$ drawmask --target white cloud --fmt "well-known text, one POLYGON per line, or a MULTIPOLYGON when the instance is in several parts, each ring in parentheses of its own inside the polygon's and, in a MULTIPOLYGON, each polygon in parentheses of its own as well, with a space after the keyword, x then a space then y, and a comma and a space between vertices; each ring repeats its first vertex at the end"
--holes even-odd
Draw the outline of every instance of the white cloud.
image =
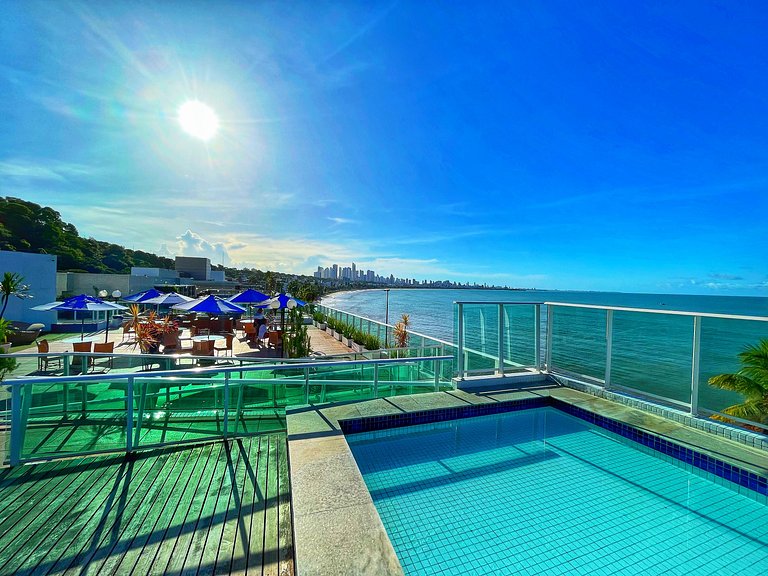
POLYGON ((20 159, 7 159, 0 162, 0 180, 9 179, 27 181, 42 181, 67 182, 71 179, 91 176, 96 172, 94 168, 82 164, 43 160, 31 161, 20 159))
POLYGON ((185 233, 177 237, 178 255, 191 256, 206 257, 210 259, 212 264, 220 264, 229 265, 232 263, 225 243, 221 242, 210 242, 198 234, 188 229, 185 233))
POLYGON ((337 224, 346 224, 353 223, 356 221, 351 219, 339 217, 328 217, 328 221, 329 220, 337 224))

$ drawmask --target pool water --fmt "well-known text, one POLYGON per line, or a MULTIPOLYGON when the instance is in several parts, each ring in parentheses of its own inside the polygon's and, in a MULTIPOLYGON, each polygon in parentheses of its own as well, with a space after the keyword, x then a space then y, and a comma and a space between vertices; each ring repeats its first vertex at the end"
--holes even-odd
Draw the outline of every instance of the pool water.
POLYGON ((682 465, 634 448, 631 442, 553 408, 545 408, 352 435, 346 437, 406 575, 513 574, 737 574, 741 576, 768 574, 768 506, 684 469, 682 465))

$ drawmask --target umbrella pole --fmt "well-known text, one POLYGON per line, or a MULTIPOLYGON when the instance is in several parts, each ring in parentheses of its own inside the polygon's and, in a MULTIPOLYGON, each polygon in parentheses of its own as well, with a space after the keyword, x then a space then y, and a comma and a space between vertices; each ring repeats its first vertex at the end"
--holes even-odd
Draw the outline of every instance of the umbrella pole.
MULTIPOLYGON (((81 320, 81 341, 85 340, 84 339, 84 316, 81 320)), ((76 311, 75 314, 76 316, 76 311)))
POLYGON ((109 310, 106 313, 106 320, 107 318, 105 333, 105 341, 103 342, 107 343, 108 341, 108 336, 110 324, 109 314, 109 310))
POLYGON ((285 357, 285 310, 283 307, 281 310, 281 357, 285 357))

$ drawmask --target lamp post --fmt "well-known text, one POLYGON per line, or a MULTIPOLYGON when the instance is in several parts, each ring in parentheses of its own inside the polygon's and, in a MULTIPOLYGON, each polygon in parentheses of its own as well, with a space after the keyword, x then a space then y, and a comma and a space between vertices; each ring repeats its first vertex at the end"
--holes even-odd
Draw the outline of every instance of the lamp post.
POLYGON ((388 348, 388 311, 389 307, 388 303, 390 288, 384 289, 386 296, 385 319, 385 348, 388 348))

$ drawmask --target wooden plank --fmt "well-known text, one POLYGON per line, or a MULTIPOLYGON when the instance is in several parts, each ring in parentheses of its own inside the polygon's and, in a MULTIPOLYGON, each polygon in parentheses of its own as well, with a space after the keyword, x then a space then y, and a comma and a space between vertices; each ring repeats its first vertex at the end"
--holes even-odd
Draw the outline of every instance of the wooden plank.
POLYGON ((19 569, 22 565, 27 568, 36 566, 41 563, 48 564, 49 556, 55 552, 63 554, 71 543, 71 537, 67 537, 73 528, 81 524, 83 514, 96 503, 102 503, 108 496, 110 487, 116 487, 125 472, 125 465, 116 463, 100 469, 96 468, 92 474, 81 474, 74 479, 72 489, 64 493, 56 494, 56 507, 36 517, 24 532, 22 541, 17 542, 19 553, 14 555, 6 565, 9 572, 19 569))
POLYGON ((269 440, 268 471, 265 526, 264 539, 264 565, 263 572, 264 576, 277 576, 279 572, 278 539, 278 468, 277 463, 278 435, 270 435, 269 440))
MULTIPOLYGON (((243 473, 242 503, 236 531, 230 564, 230 574, 245 575, 251 543, 251 520, 253 515, 259 508, 258 504, 254 506, 257 499, 258 484, 257 480, 259 447, 263 437, 253 437, 248 445, 248 457, 244 460, 243 473)), ((259 558, 259 574, 261 571, 261 562, 259 558)))
MULTIPOLYGON (((188 468, 192 468, 200 455, 202 448, 197 448, 179 451, 180 456, 172 468, 163 470, 165 477, 160 488, 149 503, 137 512, 131 520, 132 530, 126 530, 126 534, 120 538, 125 542, 125 551, 119 563, 115 554, 104 565, 99 573, 106 573, 125 574, 132 573, 142 554, 147 543, 155 534, 156 527, 166 514, 170 516, 181 495, 177 491, 177 487, 182 486, 189 479, 188 468), (134 534, 132 539, 129 534, 134 534)), ((160 483, 159 477, 155 482, 160 483)))
POLYGON ((30 481, 31 490, 25 491, 26 498, 20 497, 13 501, 3 512, 4 517, 0 527, 0 558, 4 553, 10 546, 12 554, 14 549, 12 545, 16 538, 21 538, 25 531, 24 540, 36 531, 46 518, 57 513, 61 507, 66 505, 67 500, 76 495, 82 486, 87 486, 89 476, 103 471, 97 470, 104 467, 97 461, 92 461, 78 474, 79 469, 75 469, 74 474, 67 473, 66 468, 56 468, 60 471, 56 477, 46 478, 41 482, 30 481))
POLYGON ((294 575, 294 558, 291 507, 291 499, 287 439, 284 435, 276 436, 279 445, 278 472, 279 485, 278 490, 278 552, 279 572, 280 576, 294 575))
POLYGON ((216 466, 211 475, 208 493, 205 501, 184 561, 181 573, 185 575, 197 574, 203 561, 207 537, 211 526, 216 519, 215 515, 218 502, 222 495, 227 493, 226 473, 230 457, 230 441, 225 441, 216 466))
POLYGON ((188 523, 188 519, 197 518, 196 512, 202 503, 205 493, 202 487, 210 473, 209 466, 213 466, 223 443, 212 443, 201 447, 198 460, 190 474, 190 480, 181 494, 178 504, 160 541, 156 543, 151 563, 142 573, 143 562, 137 566, 136 573, 159 574, 166 573, 168 565, 174 553, 178 539, 186 535, 191 535, 194 520, 188 523))
POLYGON ((233 448, 240 453, 238 471, 233 483, 232 493, 223 528, 214 569, 214 574, 229 574, 231 570, 232 559, 238 547, 243 553, 243 557, 247 552, 247 543, 248 533, 243 528, 243 510, 249 506, 247 487, 250 467, 250 453, 252 438, 237 439, 233 444, 233 448), (245 547, 239 540, 246 541, 245 547))
POLYGON ((218 442, 213 444, 213 448, 208 457, 205 468, 201 474, 198 485, 184 519, 183 528, 173 544, 172 552, 168 556, 165 568, 156 573, 179 574, 183 568, 193 541, 194 536, 201 521, 206 505, 213 497, 213 478, 220 462, 223 457, 222 453, 226 446, 225 442, 218 442))
MULTIPOLYGON (((99 551, 103 559, 95 562, 85 562, 88 574, 119 574, 118 567, 126 555, 130 553, 134 538, 140 533, 150 511, 158 498, 164 497, 166 487, 175 482, 174 471, 189 457, 190 451, 176 449, 169 453, 164 451, 157 459, 162 465, 136 487, 125 508, 125 512, 118 524, 116 515, 114 515, 109 529, 103 531, 105 537, 94 548, 94 552, 99 551)), ((79 566, 73 565, 68 569, 74 572, 79 566)))
MULTIPOLYGON (((0 508, 0 543, 3 539, 3 533, 7 528, 6 523, 16 510, 28 505, 30 498, 39 498, 51 491, 55 491, 58 486, 63 486, 70 478, 70 473, 63 469, 68 466, 66 462, 60 460, 52 463, 35 466, 20 466, 10 469, 19 473, 12 476, 12 480, 3 476, 4 483, 0 488, 0 500, 3 504, 0 508)), ((91 465, 95 462, 91 461, 91 465)))
MULTIPOLYGON (((237 491, 238 481, 237 473, 243 454, 239 448, 239 441, 234 441, 229 444, 230 448, 228 452, 227 468, 224 473, 223 489, 219 495, 215 514, 210 525, 199 568, 198 575, 213 575, 220 547, 228 545, 222 540, 225 524, 233 518, 237 519, 238 514, 236 509, 241 495, 237 491)), ((227 556, 231 555, 231 542, 226 552, 227 556)))
POLYGON ((97 571, 101 561, 108 556, 113 543, 119 539, 119 532, 115 527, 128 522, 130 505, 143 495, 142 488, 145 481, 153 479, 162 469, 169 455, 164 453, 150 453, 124 458, 124 471, 114 479, 111 490, 106 489, 89 505, 85 507, 77 521, 63 536, 61 545, 49 554, 47 561, 50 565, 51 572, 76 572, 83 575, 97 571))
POLYGON ((269 436, 261 436, 260 441, 256 478, 257 482, 254 492, 253 512, 251 516, 251 521, 248 556, 245 568, 245 573, 250 576, 263 574, 264 560, 264 540, 267 504, 267 494, 269 443, 269 436))

